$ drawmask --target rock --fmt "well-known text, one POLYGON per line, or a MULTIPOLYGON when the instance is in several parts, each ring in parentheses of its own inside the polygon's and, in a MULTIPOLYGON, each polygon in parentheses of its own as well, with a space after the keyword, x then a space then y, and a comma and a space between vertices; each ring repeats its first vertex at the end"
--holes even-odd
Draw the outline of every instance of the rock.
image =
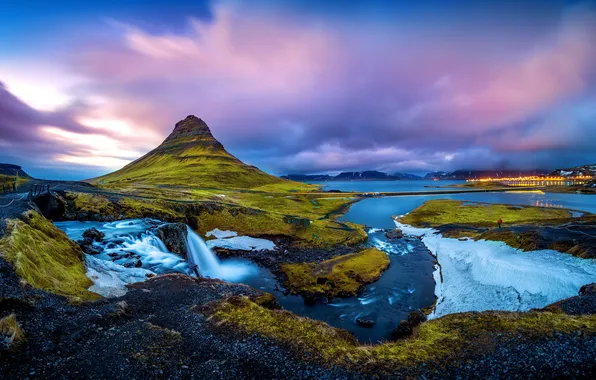
POLYGON ((596 295, 596 283, 592 283, 583 286, 580 288, 579 293, 580 296, 592 295, 596 295))
POLYGON ((389 239, 400 239, 404 236, 402 231, 401 230, 396 228, 395 230, 391 231, 385 233, 386 238, 389 239))
POLYGON ((391 334, 394 339, 401 339, 405 338, 409 336, 413 333, 413 329, 409 322, 405 320, 402 320, 399 324, 396 329, 393 330, 391 334))
POLYGON ((398 326, 392 332, 392 337, 395 339, 402 339, 409 336, 413 333, 415 327, 427 320, 426 314, 419 309, 416 310, 411 312, 410 313, 407 320, 402 320, 398 326))
POLYGON ((169 224, 164 224, 156 228, 155 233, 158 238, 163 242, 169 251, 180 256, 186 260, 188 255, 187 238, 188 233, 187 230, 187 226, 183 223, 167 223, 169 224))
POLYGON ((409 316, 408 317, 408 321, 411 325, 416 326, 426 321, 427 320, 427 316, 422 310, 418 309, 417 310, 410 312, 409 316))
POLYGON ((49 192, 36 196, 34 199, 35 204, 38 206, 43 216, 49 219, 54 220, 60 220, 66 211, 66 201, 61 196, 54 192, 49 192))
POLYGON ((375 321, 373 319, 365 317, 361 317, 361 318, 356 319, 356 323, 361 326, 364 327, 372 327, 375 323, 375 321))
POLYGON ((77 243, 83 252, 87 254, 94 255, 101 254, 99 253, 103 252, 103 248, 99 246, 94 245, 93 243, 93 239, 89 237, 85 237, 85 239, 77 241, 77 243))
POLYGON ((142 263, 141 260, 137 259, 136 260, 129 262, 123 264, 123 266, 127 268, 131 268, 135 267, 138 268, 142 267, 142 263))
POLYGON ((91 241, 102 242, 105 236, 105 234, 95 228, 90 228, 83 232, 82 236, 86 239, 90 239, 91 241))

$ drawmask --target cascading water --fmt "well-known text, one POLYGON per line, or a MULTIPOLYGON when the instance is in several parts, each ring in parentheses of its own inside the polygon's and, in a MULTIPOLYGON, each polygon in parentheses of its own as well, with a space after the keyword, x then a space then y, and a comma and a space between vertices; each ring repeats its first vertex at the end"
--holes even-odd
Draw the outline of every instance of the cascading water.
POLYGON ((187 237, 188 255, 188 260, 190 265, 192 266, 196 265, 202 275, 210 277, 218 277, 217 275, 220 270, 220 264, 218 259, 212 251, 208 248, 206 244, 200 236, 194 232, 191 228, 187 226, 188 238, 187 237))
POLYGON ((226 260, 225 262, 220 262, 216 256, 206 244, 202 238, 187 226, 188 237, 187 242, 189 257, 189 263, 191 267, 195 265, 198 266, 198 270, 201 275, 207 277, 217 278, 233 282, 239 281, 248 276, 257 272, 257 267, 249 261, 237 259, 226 260))

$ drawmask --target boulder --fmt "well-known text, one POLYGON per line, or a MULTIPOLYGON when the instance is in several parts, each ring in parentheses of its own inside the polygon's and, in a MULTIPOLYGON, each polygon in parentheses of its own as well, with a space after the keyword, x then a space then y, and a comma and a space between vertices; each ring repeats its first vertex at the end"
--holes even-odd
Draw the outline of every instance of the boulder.
POLYGON ((392 332, 392 337, 395 339, 402 339, 407 337, 413 334, 414 328, 422 323, 427 320, 426 314, 419 309, 411 312, 410 313, 407 320, 402 320, 398 326, 392 332))
POLYGON ((83 252, 87 254, 94 255, 101 254, 99 253, 103 252, 103 248, 99 246, 97 246, 93 244, 94 240, 89 237, 87 237, 82 240, 77 241, 77 243, 83 252))
POLYGON ((410 312, 408 318, 408 322, 413 325, 416 326, 426 321, 427 320, 427 316, 422 310, 418 309, 410 312))
POLYGON ((596 283, 590 283, 592 284, 588 284, 581 287, 579 291, 579 295, 582 296, 592 295, 596 295, 596 283))
POLYGON ((85 239, 85 240, 89 239, 89 240, 98 242, 102 242, 105 236, 106 235, 102 232, 93 227, 88 229, 84 231, 82 235, 85 239))
POLYGON ((391 334, 394 339, 401 339, 405 338, 409 336, 413 333, 413 328, 408 321, 404 320, 402 320, 397 327, 393 330, 391 334))
POLYGON ((183 223, 168 223, 160 226, 155 229, 155 234, 165 245, 169 251, 180 256, 186 260, 188 255, 187 238, 188 233, 187 230, 187 226, 183 223))
POLYGON ((396 228, 395 230, 391 231, 385 233, 386 238, 389 239, 400 239, 404 236, 402 231, 401 230, 396 228))

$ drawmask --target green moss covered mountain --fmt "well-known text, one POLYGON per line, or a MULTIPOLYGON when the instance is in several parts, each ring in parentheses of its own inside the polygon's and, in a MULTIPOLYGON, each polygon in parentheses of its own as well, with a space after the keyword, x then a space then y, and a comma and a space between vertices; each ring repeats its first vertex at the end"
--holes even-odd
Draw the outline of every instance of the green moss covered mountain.
POLYGON ((263 172, 257 168, 246 164, 225 150, 222 144, 215 139, 206 123, 195 115, 190 115, 176 124, 174 130, 160 146, 121 169, 117 171, 89 181, 95 184, 110 186, 124 185, 129 183, 164 186, 190 186, 202 188, 235 189, 249 189, 269 184, 279 183, 287 181, 263 172))

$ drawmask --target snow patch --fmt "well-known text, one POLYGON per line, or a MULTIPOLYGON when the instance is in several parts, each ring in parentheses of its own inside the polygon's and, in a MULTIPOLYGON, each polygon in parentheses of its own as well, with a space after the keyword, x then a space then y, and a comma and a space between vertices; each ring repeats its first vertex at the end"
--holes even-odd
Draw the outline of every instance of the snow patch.
POLYGON ((215 229, 210 231, 206 233, 205 237, 210 237, 212 236, 218 239, 222 239, 227 238, 234 237, 238 235, 237 232, 232 231, 228 230, 221 230, 217 228, 215 229))
POLYGON ((213 248, 216 247, 233 250, 255 251, 260 250, 274 250, 276 246, 272 241, 265 239, 255 238, 247 236, 238 236, 229 238, 221 239, 216 239, 208 240, 206 243, 209 248, 213 248))

